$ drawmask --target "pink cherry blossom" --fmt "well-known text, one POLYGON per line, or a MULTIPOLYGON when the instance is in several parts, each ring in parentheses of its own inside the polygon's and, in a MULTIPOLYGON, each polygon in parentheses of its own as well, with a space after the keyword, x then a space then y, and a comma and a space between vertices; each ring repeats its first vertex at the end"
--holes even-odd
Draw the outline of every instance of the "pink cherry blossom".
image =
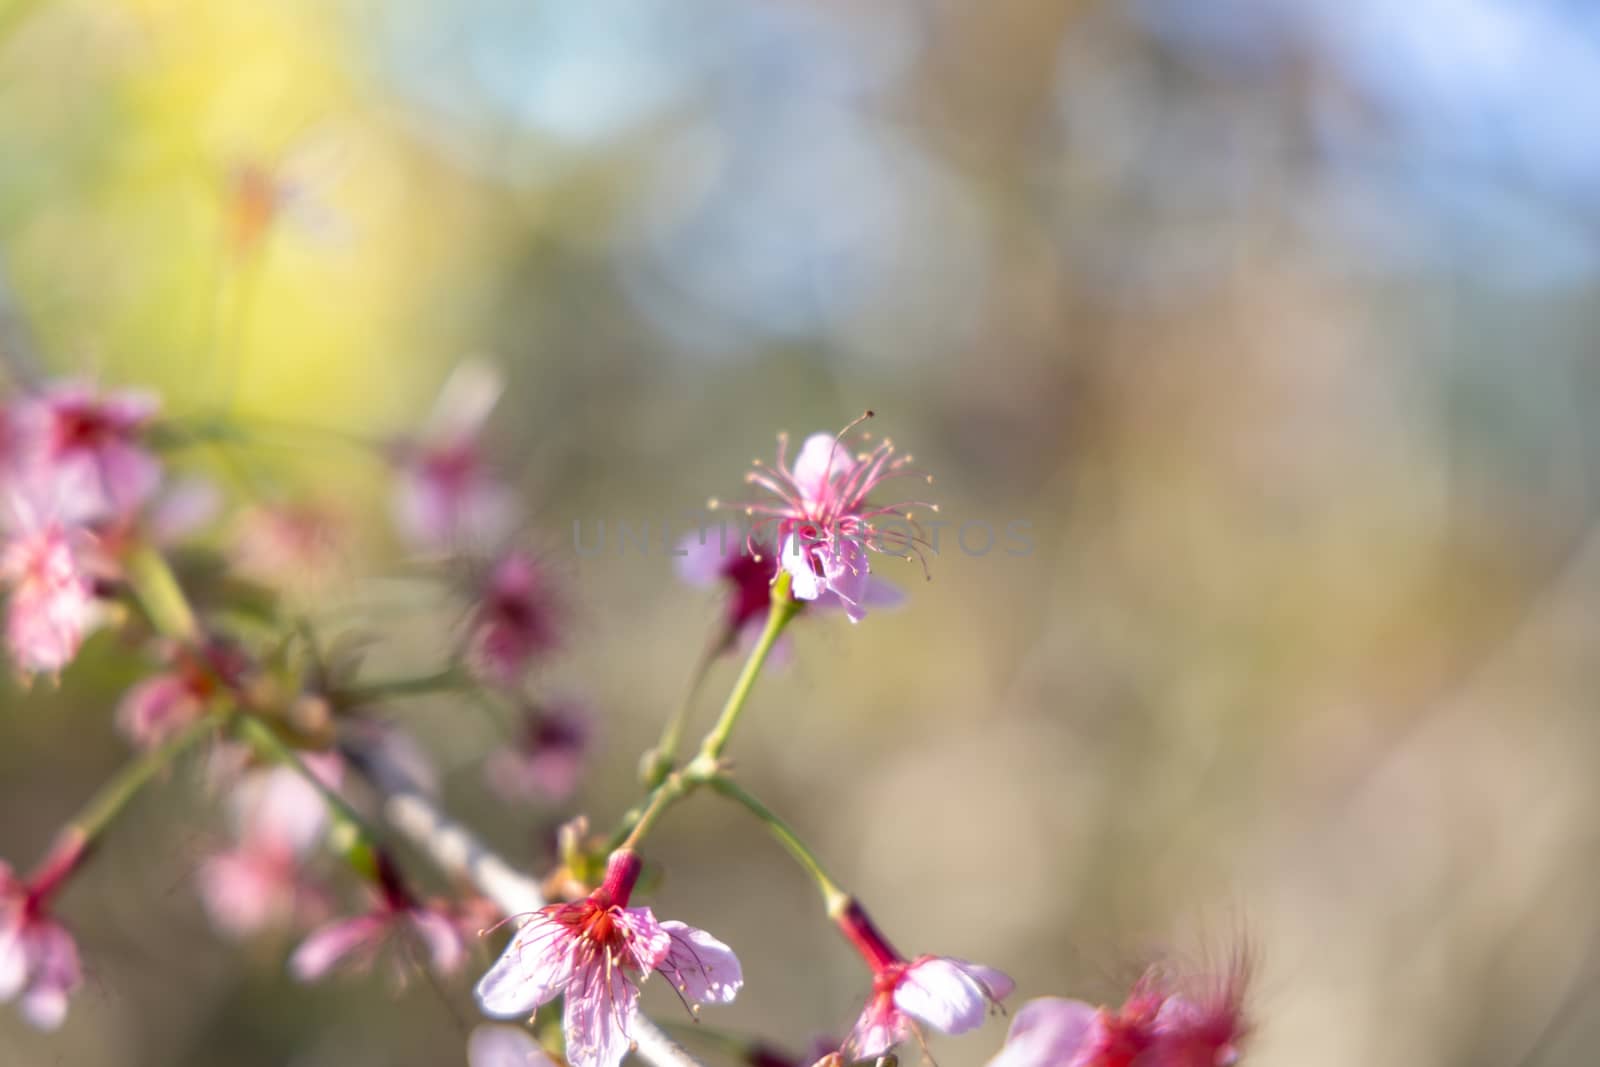
POLYGON ((852 622, 863 618, 875 591, 871 585, 869 551, 920 558, 926 543, 913 515, 916 507, 937 511, 937 506, 920 501, 879 504, 867 499, 886 480, 911 474, 911 456, 898 456, 888 438, 854 453, 840 435, 816 434, 806 438, 791 467, 787 458, 787 436, 780 435, 775 464, 758 463, 746 481, 771 493, 778 500, 747 505, 745 511, 757 521, 751 536, 752 544, 767 541, 778 544, 778 565, 791 576, 793 596, 810 602, 831 594, 841 602, 852 622))
POLYGON ((835 921, 873 970, 873 989, 842 1051, 852 1059, 872 1059, 914 1034, 919 1022, 950 1035, 976 1029, 1013 989, 1011 978, 992 968, 957 959, 927 955, 908 961, 892 948, 857 903, 852 901, 835 921))
POLYGON ((489 785, 502 800, 511 803, 539 800, 556 802, 566 799, 575 789, 589 745, 592 729, 590 716, 576 704, 566 703, 530 710, 519 736, 512 745, 493 752, 485 764, 485 777, 489 785))
POLYGON ((638 984, 659 970, 684 1000, 705 1004, 732 1002, 742 984, 742 970, 731 949, 705 932, 676 921, 658 922, 649 908, 626 906, 642 865, 636 853, 624 849, 611 855, 604 884, 583 900, 546 906, 530 916, 517 931, 502 956, 478 984, 476 994, 481 1009, 493 1018, 529 1016, 537 1007, 560 995, 565 995, 564 1016, 568 1060, 575 1067, 616 1067, 631 1046, 630 1029, 638 1009, 638 984))
POLYGON ((1044 997, 1030 1002, 1017 1014, 1002 1050, 990 1062, 989 1067, 1229 1067, 1237 1063, 1249 1026, 1242 1009, 1249 969, 1247 957, 1241 954, 1218 976, 1180 982, 1159 969, 1146 972, 1120 1009, 1095 1008, 1081 1001, 1044 997))
POLYGON ((473 661, 488 679, 503 685, 514 685, 534 661, 558 646, 560 633, 557 623, 560 609, 548 571, 528 553, 517 549, 502 556, 494 565, 474 610, 471 641, 473 661))
POLYGON ((119 729, 136 747, 147 749, 158 745, 201 715, 212 698, 225 689, 240 684, 249 662, 237 647, 219 639, 210 639, 201 651, 180 647, 169 650, 170 668, 138 683, 128 690, 119 704, 116 719, 119 729))
POLYGON ((416 963, 424 963, 440 976, 455 974, 466 959, 466 943, 455 919, 444 907, 418 902, 402 884, 393 865, 380 854, 378 866, 380 889, 375 907, 363 914, 330 922, 309 934, 292 955, 288 965, 294 978, 307 982, 319 980, 337 968, 352 973, 369 972, 380 957, 388 950, 396 983, 403 984, 416 963))
POLYGON ((154 494, 161 481, 160 461, 142 445, 143 433, 160 406, 153 396, 127 390, 102 396, 83 383, 65 383, 52 386, 19 404, 14 421, 20 444, 18 478, 22 491, 38 501, 47 501, 54 515, 68 524, 127 518, 154 494))
POLYGON ((479 437, 503 386, 498 374, 482 364, 470 363, 459 367, 446 383, 421 435, 397 445, 398 481, 394 503, 395 520, 402 536, 416 548, 431 551, 450 551, 465 547, 493 546, 511 530, 515 520, 515 496, 493 476, 482 455, 479 437))
MULTIPOLYGON (((225 936, 242 939, 268 929, 311 919, 323 911, 326 896, 306 879, 303 867, 306 855, 322 836, 327 824, 326 804, 320 794, 295 771, 281 766, 252 772, 237 784, 231 801, 236 845, 204 860, 197 875, 200 898, 214 926, 225 936)), ((338 785, 338 762, 312 754, 304 757, 315 772, 332 786, 338 785)))
POLYGON ((70 837, 63 840, 29 880, 18 880, 8 865, 0 861, 0 1001, 16 1000, 25 1019, 39 1029, 54 1030, 64 1021, 70 997, 83 982, 75 941, 66 928, 49 915, 48 900, 83 857, 82 838, 70 837))
POLYGON ((721 585, 726 587, 724 618, 725 633, 731 637, 753 630, 758 634, 765 621, 771 601, 771 586, 776 570, 775 556, 767 547, 758 543, 744 543, 729 535, 727 528, 719 525, 714 533, 709 527, 687 535, 678 545, 677 569, 680 578, 690 585, 705 588, 721 585))
POLYGON ((36 522, 30 516, 14 526, 15 531, 0 551, 0 578, 11 588, 6 624, 7 645, 16 664, 26 673, 56 674, 74 658, 87 632, 99 620, 93 584, 81 557, 81 533, 54 521, 36 522))

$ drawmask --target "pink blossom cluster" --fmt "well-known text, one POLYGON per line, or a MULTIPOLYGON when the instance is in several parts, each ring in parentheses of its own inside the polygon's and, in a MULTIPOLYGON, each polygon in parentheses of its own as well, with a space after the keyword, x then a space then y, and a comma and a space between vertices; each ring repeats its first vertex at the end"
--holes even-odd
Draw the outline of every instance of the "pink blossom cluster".
MULTIPOLYGON (((388 716, 393 700, 433 692, 489 710, 504 736, 480 767, 484 783, 503 806, 559 806, 580 788, 597 720, 587 701, 545 692, 545 669, 572 640, 571 605, 555 568, 519 528, 517 495, 488 459, 487 428, 502 386, 494 372, 473 364, 452 375, 425 425, 375 451, 392 471, 394 529, 411 562, 431 571, 460 622, 441 641, 441 661, 414 677, 372 681, 363 658, 370 637, 326 636, 287 602, 299 576, 339 555, 337 526, 299 503, 251 503, 217 573, 192 579, 173 565, 174 546, 210 508, 167 476, 156 401, 138 392, 101 392, 80 383, 46 386, 0 408, 0 573, 6 591, 6 645, 20 672, 60 675, 96 624, 114 628, 145 657, 143 675, 124 692, 113 720, 139 754, 132 785, 157 777, 169 751, 204 742, 225 834, 195 868, 195 893, 221 936, 290 946, 284 966, 299 982, 383 970, 398 984, 421 968, 445 980, 461 975, 497 906, 459 885, 450 897, 428 894, 380 829, 380 808, 358 784, 377 765, 401 772, 412 800, 434 793, 438 777, 418 744, 388 716), (355 881, 350 893, 335 878, 338 860, 355 881)), ((657 974, 689 1011, 734 1002, 745 981, 739 956, 716 936, 637 904, 644 866, 638 843, 658 813, 703 784, 736 797, 721 749, 761 667, 794 616, 841 612, 854 623, 902 597, 871 570, 875 557, 920 558, 919 500, 880 501, 885 485, 905 476, 927 481, 888 439, 847 441, 856 426, 808 437, 790 462, 786 438, 746 479, 768 496, 744 507, 755 523, 741 545, 686 540, 678 568, 684 582, 724 592, 703 668, 725 653, 751 649, 745 672, 698 757, 680 765, 666 730, 641 802, 612 836, 590 836, 581 815, 561 831, 561 865, 546 883, 552 902, 518 917, 504 950, 475 984, 478 1007, 492 1019, 527 1019, 559 998, 564 1061, 572 1067, 618 1067, 641 1033, 640 990, 657 974)), ((1019 1012, 992 1067, 1230 1067, 1247 1037, 1245 966, 1208 982, 1181 982, 1151 971, 1117 1011, 1059 998, 1034 999, 1019 1012)), ((951 956, 900 954, 866 912, 803 858, 828 899, 828 915, 864 963, 865 1001, 843 1040, 826 1042, 824 1060, 872 1060, 930 1033, 967 1034, 1002 1010, 1016 983, 998 969, 951 956)), ((95 804, 28 877, 0 863, 0 995, 41 1028, 59 1025, 82 978, 75 940, 55 916, 55 901, 115 812, 95 804)), ((554 1062, 522 1027, 482 1025, 468 1039, 472 1067, 554 1062)), ((757 1041, 746 1058, 760 1067, 786 1062, 757 1041)), ((743 803, 771 828, 777 821, 748 795, 743 803)), ((786 828, 777 835, 800 857, 805 853, 786 828)))

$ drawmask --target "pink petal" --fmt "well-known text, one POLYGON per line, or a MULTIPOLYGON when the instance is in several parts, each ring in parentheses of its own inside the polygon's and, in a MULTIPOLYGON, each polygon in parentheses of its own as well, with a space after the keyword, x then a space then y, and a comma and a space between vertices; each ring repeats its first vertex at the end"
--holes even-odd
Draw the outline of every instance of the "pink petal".
POLYGON ((485 1024, 475 1028, 469 1037, 467 1054, 469 1067, 554 1067, 553 1063, 528 1032, 518 1027, 485 1024))
POLYGON ((465 959, 466 949, 461 934, 448 917, 432 910, 424 909, 413 909, 408 916, 411 926, 426 947, 431 965, 435 973, 447 976, 458 970, 465 959))
POLYGON ((960 962, 939 957, 925 957, 912 964, 895 989, 894 1002, 900 1010, 945 1033, 959 1034, 982 1024, 991 1001, 986 984, 971 974, 960 962))
POLYGON ((28 974, 28 962, 22 935, 20 916, 12 915, 4 927, 0 929, 0 1001, 10 1001, 24 988, 28 974))
POLYGON ((130 689, 119 704, 116 715, 118 729, 135 745, 142 748, 153 746, 199 714, 200 706, 181 677, 169 673, 147 679, 130 689))
POLYGON ((512 1018, 530 1015, 534 1009, 558 995, 571 979, 573 972, 572 950, 575 939, 568 928, 542 914, 536 915, 522 925, 497 961, 476 985, 475 995, 481 1010, 487 1015, 497 1018, 512 1018))
POLYGON ((893 1001, 888 998, 874 994, 868 1002, 846 1042, 846 1047, 851 1057, 858 1060, 872 1059, 885 1054, 908 1034, 907 1018, 897 1010, 893 1001))
POLYGON ((1049 997, 1031 1000, 1019 1010, 1011 1026, 1004 1046, 986 1067, 1085 1067, 1078 1058, 1094 1054, 1094 1048, 1090 1039, 1097 1025, 1097 1010, 1083 1001, 1049 997))
POLYGON ((201 901, 213 925, 224 935, 237 938, 250 936, 267 926, 275 916, 286 913, 285 893, 292 894, 294 887, 285 885, 282 880, 270 877, 267 868, 251 854, 240 850, 212 856, 202 863, 197 873, 197 886, 201 901))
POLYGON ((30 987, 22 996, 20 1007, 25 1018, 33 1025, 42 1029, 56 1029, 64 1020, 70 995, 81 985, 82 979, 75 941, 65 928, 52 921, 42 921, 34 924, 25 936, 30 943, 32 974, 30 987))
POLYGON ((628 1052, 631 1044, 629 1029, 637 1010, 638 991, 619 968, 592 961, 590 965, 575 973, 573 982, 567 990, 563 1019, 566 1036, 566 1057, 573 1067, 617 1067, 628 1052))
POLYGON ((363 915, 352 918, 337 920, 316 930, 304 940, 291 957, 289 967, 292 975, 300 981, 309 982, 322 978, 334 967, 356 952, 374 945, 383 932, 383 919, 374 915, 363 915))
POLYGON ((796 457, 792 470, 795 483, 810 501, 821 499, 829 490, 830 484, 846 475, 854 468, 855 462, 847 445, 826 433, 816 433, 807 438, 796 457))
POLYGON ((661 966, 672 946, 671 936, 661 923, 655 919, 651 910, 646 907, 619 909, 613 912, 613 917, 617 923, 631 931, 632 935, 628 943, 629 951, 640 970, 640 980, 645 979, 655 969, 661 966))
POLYGON ((689 585, 700 587, 714 586, 721 579, 724 567, 730 556, 743 552, 743 543, 725 526, 720 524, 715 528, 706 526, 691 532, 678 542, 677 548, 682 554, 675 558, 675 567, 679 578, 689 585))
POLYGON ((660 924, 671 940, 670 948, 659 969, 685 997, 703 1003, 728 1003, 734 1000, 742 984, 742 971, 738 959, 729 947, 704 931, 676 921, 668 921, 660 924))

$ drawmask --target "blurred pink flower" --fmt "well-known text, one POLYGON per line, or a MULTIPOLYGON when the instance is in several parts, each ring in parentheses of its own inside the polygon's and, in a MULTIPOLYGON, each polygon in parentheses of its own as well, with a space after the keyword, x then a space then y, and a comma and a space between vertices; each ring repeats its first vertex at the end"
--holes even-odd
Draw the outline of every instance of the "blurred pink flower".
POLYGON ((575 789, 592 736, 591 718, 577 703, 561 703, 530 710, 518 738, 511 745, 493 752, 485 762, 485 778, 491 789, 506 803, 540 800, 558 802, 567 798, 575 789))
POLYGON ((1120 1010, 1098 1009, 1078 1000, 1043 998, 1030 1001, 1016 1016, 1002 1050, 990 1062, 989 1067, 1229 1067, 1237 1062, 1249 1027, 1243 1008, 1249 969, 1248 956, 1240 953, 1222 974, 1178 983, 1163 972, 1152 970, 1140 979, 1120 1010))
POLYGON ((47 504, 50 511, 65 523, 82 523, 127 518, 154 494, 161 481, 161 467, 157 458, 142 445, 143 432, 160 407, 158 401, 149 394, 124 390, 101 397, 85 383, 58 383, 20 402, 14 415, 14 432, 18 435, 17 478, 21 491, 36 501, 47 504))
POLYGON ((548 572, 527 552, 513 549, 494 564, 474 610, 472 625, 472 654, 475 664, 490 680, 503 685, 513 685, 536 659, 559 645, 557 618, 560 610, 548 572))
POLYGON ((875 591, 870 584, 869 551, 892 553, 903 558, 921 555, 924 541, 911 509, 924 506, 936 512, 938 506, 914 500, 884 505, 870 503, 867 498, 884 480, 910 474, 911 456, 898 456, 888 438, 867 450, 853 454, 840 436, 818 433, 806 439, 791 467, 787 460, 787 436, 780 435, 776 461, 772 466, 758 462, 746 481, 775 495, 777 502, 746 505, 746 512, 758 520, 751 545, 768 540, 779 545, 779 566, 791 576, 793 596, 810 602, 831 594, 837 598, 852 621, 863 619, 875 591))
POLYGON ((292 975, 303 983, 319 980, 337 968, 353 973, 367 973, 388 949, 396 983, 402 985, 415 965, 425 965, 442 977, 455 973, 466 960, 466 942, 452 914, 443 907, 416 901, 400 882, 398 874, 386 857, 379 855, 379 892, 376 906, 365 914, 333 921, 310 933, 292 955, 288 964, 292 975))
POLYGON ((738 542, 725 527, 718 526, 715 536, 709 528, 690 534, 680 542, 677 568, 680 578, 690 585, 706 588, 720 584, 727 587, 725 626, 728 635, 737 635, 752 628, 758 633, 766 618, 771 600, 771 587, 777 564, 770 550, 764 545, 738 542))
POLYGON ((995 1008, 1015 987, 1008 976, 991 968, 957 959, 925 955, 908 962, 893 949, 858 904, 853 901, 835 921, 873 970, 873 990, 842 1050, 852 1059, 870 1059, 883 1054, 912 1034, 919 1022, 951 1035, 962 1033, 980 1026, 990 1008, 995 1008))
POLYGON ((469 1037, 467 1055, 468 1067, 556 1067, 554 1063, 527 1031, 517 1026, 483 1024, 475 1028, 469 1037))
POLYGON ((238 648, 220 639, 210 639, 200 652, 181 646, 168 651, 169 665, 167 669, 136 684, 128 690, 119 704, 116 715, 117 728, 138 748, 147 749, 156 746, 200 716, 216 693, 240 684, 249 665, 248 660, 238 648))
POLYGON ((240 574, 259 581, 289 585, 300 591, 313 592, 319 590, 339 567, 348 525, 342 516, 332 509, 315 502, 299 502, 252 506, 242 511, 232 525, 229 557, 240 574))
POLYGON ((70 933, 50 916, 47 901, 82 857, 81 839, 55 852, 28 882, 15 878, 9 865, 0 861, 0 1001, 16 1000, 25 1019, 39 1029, 55 1030, 64 1021, 70 996, 83 983, 76 945, 70 933))
MULTIPOLYGON (((321 837, 327 825, 326 803, 314 787, 290 768, 276 767, 247 774, 234 789, 232 811, 237 844, 204 860, 197 875, 200 898, 214 926, 227 937, 244 938, 268 929, 311 919, 325 905, 324 893, 307 881, 303 868, 305 856, 321 837)), ((311 768, 331 786, 337 786, 341 771, 338 761, 314 755, 305 757, 311 768)))
POLYGON ((623 850, 612 854, 603 884, 584 900, 550 905, 537 911, 518 929, 502 956, 478 984, 476 994, 481 1009, 493 1018, 525 1017, 556 996, 565 994, 564 1017, 568 1060, 576 1067, 617 1067, 631 1043, 629 1031, 638 1009, 638 984, 658 969, 686 1002, 731 1003, 743 982, 740 964, 730 949, 707 933, 678 922, 657 922, 650 909, 626 907, 642 864, 634 852, 623 850))
POLYGON ((482 455, 478 438, 503 386, 498 374, 483 364, 466 363, 450 376, 420 436, 397 444, 398 482, 394 504, 395 519, 401 535, 414 547, 430 551, 451 551, 466 547, 492 547, 502 540, 515 523, 516 497, 492 475, 482 455))
POLYGON ((13 659, 23 672, 56 674, 75 657, 87 631, 99 620, 93 583, 83 563, 78 542, 85 535, 54 520, 36 524, 31 513, 18 524, 0 552, 0 578, 11 588, 6 627, 6 640, 13 659))

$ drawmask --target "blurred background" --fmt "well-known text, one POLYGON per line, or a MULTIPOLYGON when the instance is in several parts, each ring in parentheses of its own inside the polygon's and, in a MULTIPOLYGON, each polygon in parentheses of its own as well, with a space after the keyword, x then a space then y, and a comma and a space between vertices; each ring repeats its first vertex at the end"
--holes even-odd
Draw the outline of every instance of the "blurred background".
MULTIPOLYGON (((172 414, 229 417, 255 430, 219 480, 232 499, 310 499, 340 519, 337 573, 305 594, 305 611, 379 634, 374 670, 426 663, 460 611, 433 587, 398 579, 383 466, 367 443, 415 430, 454 364, 481 355, 509 378, 488 439, 523 494, 525 535, 558 570, 571 611, 564 653, 540 685, 587 699, 599 715, 598 751, 573 805, 516 811, 491 799, 479 770, 497 730, 458 699, 409 699, 391 710, 435 754, 447 802, 520 861, 540 865, 551 828, 580 809, 606 824, 634 799, 634 764, 682 693, 718 606, 677 581, 664 552, 574 552, 573 522, 662 520, 730 495, 776 431, 835 430, 865 408, 931 472, 947 520, 1031 523, 1032 553, 942 551, 921 571, 886 560, 909 602, 863 621, 802 619, 791 665, 763 681, 734 745, 742 776, 796 823, 903 950, 981 959, 1015 975, 1020 991, 1115 1002, 1148 960, 1216 958, 1247 935, 1260 955, 1249 1063, 1298 1067, 1591 1064, 1600 1029, 1600 787, 1595 782, 1600 398, 1600 10, 1574 0, 1132 0, 1128 2, 735 0, 0 0, 0 256, 10 353, 40 352, 47 370, 159 388, 172 414), (252 196, 265 180, 284 196, 267 227, 252 196)), ((398 1008, 381 982, 295 987, 283 973, 284 942, 234 947, 209 930, 191 887, 218 820, 178 783, 142 801, 62 902, 90 972, 63 1031, 41 1036, 0 1010, 0 1063, 30 1065, 455 1065, 474 1016, 468 982, 412 985, 398 1008)), ((792 1047, 847 1029, 868 987, 858 960, 825 926, 804 876, 739 812, 700 796, 667 817, 649 849, 665 870, 657 911, 711 929, 742 954, 748 985, 705 1021, 792 1047)), ((0 854, 23 866, 127 753, 109 718, 139 661, 101 634, 59 685, 8 690, 0 720, 0 854)), ((932 1046, 943 1067, 983 1063, 1005 1032, 1000 1023, 932 1046)), ((733 676, 725 664, 700 700, 703 726, 733 676)), ((645 997, 658 1019, 683 1017, 670 992, 645 997)))

